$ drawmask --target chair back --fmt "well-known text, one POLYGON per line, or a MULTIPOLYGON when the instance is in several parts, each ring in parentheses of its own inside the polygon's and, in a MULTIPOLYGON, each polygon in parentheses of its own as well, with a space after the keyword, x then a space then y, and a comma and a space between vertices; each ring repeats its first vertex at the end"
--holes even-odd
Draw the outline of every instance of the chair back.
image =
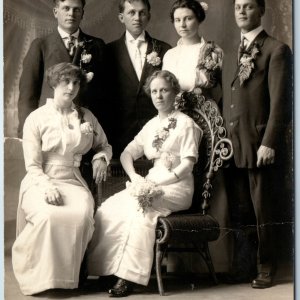
POLYGON ((232 143, 226 136, 226 130, 223 124, 224 122, 219 109, 214 100, 205 98, 196 88, 193 92, 184 92, 178 95, 175 102, 175 107, 192 118, 203 131, 203 136, 199 148, 199 159, 197 163, 194 167, 195 190, 194 192, 193 203, 190 210, 206 214, 209 208, 209 201, 211 197, 212 184, 212 180, 215 174, 223 164, 223 163, 231 158, 233 154, 232 143))

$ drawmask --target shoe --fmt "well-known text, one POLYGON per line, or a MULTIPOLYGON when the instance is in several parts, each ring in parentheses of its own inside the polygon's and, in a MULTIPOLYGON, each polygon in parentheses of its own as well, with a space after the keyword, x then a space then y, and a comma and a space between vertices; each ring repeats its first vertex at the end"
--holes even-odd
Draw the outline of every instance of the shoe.
POLYGON ((113 287, 113 288, 108 291, 110 297, 125 297, 129 295, 130 295, 133 290, 133 284, 130 282, 126 280, 119 278, 117 282, 113 287))
POLYGON ((272 275, 268 272, 260 272, 257 276, 252 282, 251 284, 252 288, 255 288, 262 289, 271 287, 273 283, 273 279, 272 275))

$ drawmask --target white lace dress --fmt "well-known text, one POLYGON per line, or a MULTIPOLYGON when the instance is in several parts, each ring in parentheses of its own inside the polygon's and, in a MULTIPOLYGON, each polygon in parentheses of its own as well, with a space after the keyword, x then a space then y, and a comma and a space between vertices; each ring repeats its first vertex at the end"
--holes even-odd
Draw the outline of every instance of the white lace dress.
POLYGON ((80 162, 82 155, 89 151, 91 147, 96 151, 94 158, 104 157, 109 162, 112 154, 111 147, 108 143, 105 134, 97 120, 89 110, 83 109, 85 121, 90 122, 94 128, 95 134, 82 134, 80 128, 80 122, 77 111, 73 110, 68 122, 55 108, 52 99, 48 99, 46 104, 30 114, 26 120, 23 132, 23 149, 27 173, 21 184, 17 221, 17 237, 12 249, 12 260, 14 272, 23 294, 30 295, 38 293, 51 288, 76 288, 78 283, 80 267, 87 245, 91 238, 94 230, 94 222, 93 218, 94 200, 79 170, 80 162), (60 206, 47 204, 45 200, 45 191, 49 188, 57 188, 61 194, 64 204, 60 206))
MULTIPOLYGON (((150 276, 153 258, 153 249, 155 238, 155 229, 158 216, 166 216, 172 212, 187 209, 191 205, 193 193, 193 176, 191 172, 176 183, 162 186, 165 195, 160 199, 153 202, 153 206, 147 209, 145 214, 139 209, 137 200, 129 194, 126 189, 107 199, 97 211, 95 218, 95 231, 88 252, 88 274, 93 275, 109 275, 113 274, 121 278, 147 286, 150 276)), ((189 157, 198 158, 198 145, 202 135, 201 129, 195 124, 193 120, 177 110, 173 116, 177 121, 175 129, 170 129, 170 134, 163 144, 159 151, 152 146, 157 130, 167 126, 169 121, 165 118, 164 123, 160 125, 158 117, 155 117, 148 122, 130 144, 126 148, 136 159, 145 154, 147 158, 154 161, 154 166, 146 177, 151 180, 162 178, 178 165, 183 158, 189 157)))

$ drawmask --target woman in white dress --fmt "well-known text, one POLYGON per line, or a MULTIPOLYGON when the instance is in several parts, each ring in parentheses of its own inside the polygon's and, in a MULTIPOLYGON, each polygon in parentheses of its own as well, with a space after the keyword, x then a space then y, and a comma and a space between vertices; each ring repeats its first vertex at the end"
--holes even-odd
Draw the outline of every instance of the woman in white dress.
POLYGON ((131 182, 126 189, 107 199, 97 211, 95 217, 95 231, 88 252, 88 274, 101 276, 114 275, 119 278, 114 287, 108 291, 112 297, 120 297, 127 296, 132 290, 132 282, 143 285, 147 285, 150 277, 154 254, 153 250, 157 220, 159 216, 166 216, 175 211, 188 209, 191 205, 194 188, 192 170, 198 158, 198 146, 202 136, 202 131, 192 119, 179 111, 174 110, 175 97, 179 90, 178 82, 174 75, 167 71, 156 71, 147 80, 145 89, 152 99, 153 103, 159 114, 148 122, 125 149, 121 155, 121 163, 131 182), (147 182, 154 185, 164 194, 154 198, 152 205, 142 210, 137 199, 129 188, 133 186, 138 190, 143 179, 135 172, 133 161, 144 155, 155 163, 146 177, 147 182))
POLYGON ((12 249, 12 260, 14 272, 23 294, 30 295, 54 288, 74 289, 78 287, 80 267, 85 251, 94 231, 94 201, 86 183, 80 173, 79 168, 82 155, 87 153, 92 147, 96 153, 93 158, 93 176, 97 183, 106 177, 106 169, 112 155, 111 147, 108 143, 105 133, 95 117, 89 110, 74 105, 72 101, 76 96, 80 88, 86 81, 86 76, 80 68, 69 63, 61 63, 47 69, 47 81, 54 90, 54 99, 48 99, 46 104, 32 112, 25 121, 23 133, 23 149, 27 173, 21 184, 17 221, 17 237, 12 249))
POLYGON ((173 5, 170 12, 171 20, 180 38, 176 47, 168 50, 163 59, 163 69, 171 72, 177 77, 182 91, 189 92, 194 92, 210 98, 214 98, 217 103, 220 96, 221 69, 223 56, 223 50, 213 42, 207 42, 203 37, 199 35, 199 27, 205 18, 205 11, 208 7, 206 3, 193 0, 177 0, 173 5))

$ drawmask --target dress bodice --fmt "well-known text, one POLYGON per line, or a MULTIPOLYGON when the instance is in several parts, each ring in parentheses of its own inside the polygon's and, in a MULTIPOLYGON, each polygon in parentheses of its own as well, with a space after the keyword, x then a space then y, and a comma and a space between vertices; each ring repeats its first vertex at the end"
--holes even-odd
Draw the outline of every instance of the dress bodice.
POLYGON ((210 88, 215 86, 216 82, 210 82, 215 75, 215 74, 221 67, 223 55, 221 48, 220 48, 212 42, 206 42, 202 37, 200 42, 192 45, 186 45, 182 43, 181 39, 178 41, 177 46, 167 51, 163 60, 163 69, 171 72, 175 75, 179 82, 181 89, 185 91, 192 91, 197 86, 203 88, 210 88))
POLYGON ((186 115, 176 110, 170 117, 163 120, 161 123, 158 116, 157 116, 150 120, 143 128, 129 145, 124 149, 131 153, 134 159, 136 159, 144 155, 150 160, 171 159, 177 166, 181 159, 188 157, 194 157, 197 161, 198 155, 198 145, 202 135, 202 131, 192 119, 186 115), (174 128, 170 128, 168 131, 164 129, 168 127, 170 123, 170 119, 176 119, 174 128), (155 145, 161 144, 161 147, 156 147, 155 145))

